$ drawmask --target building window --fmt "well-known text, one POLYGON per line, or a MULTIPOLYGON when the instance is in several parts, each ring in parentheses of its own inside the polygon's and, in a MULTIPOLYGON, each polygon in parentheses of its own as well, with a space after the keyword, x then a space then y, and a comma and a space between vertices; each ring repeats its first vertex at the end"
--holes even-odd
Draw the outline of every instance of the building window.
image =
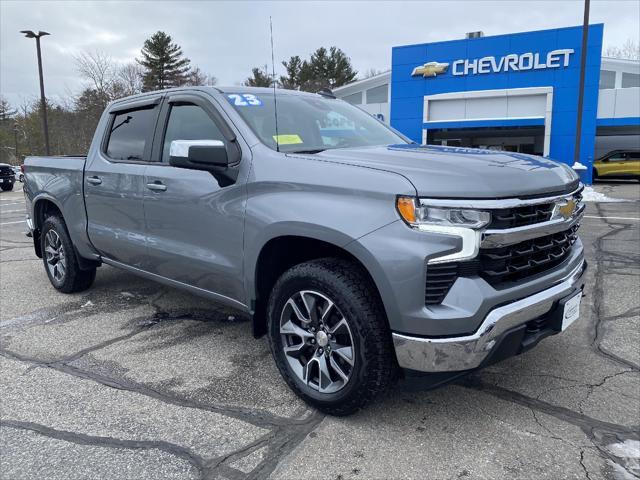
POLYGON ((599 89, 615 89, 615 80, 616 72, 614 71, 600 70, 600 78, 599 89))
POLYGON ((354 105, 358 105, 362 104, 362 92, 358 92, 353 94, 342 97, 342 100, 354 105))
POLYGON ((640 87, 640 74, 629 73, 624 71, 622 74, 622 88, 640 87))
POLYGON ((366 91, 366 104, 383 103, 388 103, 388 84, 387 84, 372 88, 366 91))

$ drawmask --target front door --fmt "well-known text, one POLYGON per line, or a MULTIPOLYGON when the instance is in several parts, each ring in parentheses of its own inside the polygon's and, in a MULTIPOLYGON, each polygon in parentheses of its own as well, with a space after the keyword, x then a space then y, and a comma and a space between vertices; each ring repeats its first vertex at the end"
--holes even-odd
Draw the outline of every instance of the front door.
POLYGON ((246 202, 245 182, 247 165, 242 165, 238 179, 233 185, 221 186, 211 172, 174 167, 169 165, 169 149, 172 140, 219 140, 228 145, 230 140, 222 133, 220 113, 207 101, 195 94, 189 95, 182 94, 168 98, 160 120, 164 128, 159 127, 157 135, 162 140, 158 146, 161 162, 147 167, 145 178, 144 204, 148 253, 148 262, 144 269, 169 279, 217 294, 223 300, 244 302, 244 291, 242 278, 244 206, 246 202))
POLYGON ((101 145, 92 147, 85 170, 84 185, 85 200, 88 222, 88 234, 92 243, 102 256, 130 266, 141 267, 146 253, 144 214, 143 208, 144 176, 146 165, 150 157, 154 131, 160 108, 158 98, 150 98, 142 105, 137 101, 134 106, 119 105, 109 113, 106 123, 106 135, 101 145))

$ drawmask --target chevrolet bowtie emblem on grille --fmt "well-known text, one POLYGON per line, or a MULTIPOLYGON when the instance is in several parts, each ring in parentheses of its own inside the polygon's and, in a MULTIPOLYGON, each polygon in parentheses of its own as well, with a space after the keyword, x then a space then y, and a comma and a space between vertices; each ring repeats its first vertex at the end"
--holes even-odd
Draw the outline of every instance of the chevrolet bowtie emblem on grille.
POLYGON ((420 75, 426 78, 429 77, 434 77, 438 75, 447 71, 449 64, 447 63, 429 62, 422 65, 418 66, 414 68, 412 72, 412 76, 418 76, 420 75))
POLYGON ((562 201, 557 202, 555 208, 554 217, 561 217, 565 219, 568 219, 572 217, 576 209, 576 203, 574 199, 567 199, 562 201))

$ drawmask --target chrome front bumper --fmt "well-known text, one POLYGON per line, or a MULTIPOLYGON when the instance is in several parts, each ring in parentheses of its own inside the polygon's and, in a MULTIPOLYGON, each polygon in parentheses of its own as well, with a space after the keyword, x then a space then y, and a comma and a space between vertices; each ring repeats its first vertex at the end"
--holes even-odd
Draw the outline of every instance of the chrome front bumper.
POLYGON ((584 285, 583 276, 586 269, 584 260, 562 280, 551 287, 536 294, 492 310, 475 333, 460 337, 430 338, 414 337, 396 333, 392 334, 396 354, 400 367, 423 372, 449 372, 469 370, 480 366, 505 333, 530 321, 551 312, 556 302, 584 285))

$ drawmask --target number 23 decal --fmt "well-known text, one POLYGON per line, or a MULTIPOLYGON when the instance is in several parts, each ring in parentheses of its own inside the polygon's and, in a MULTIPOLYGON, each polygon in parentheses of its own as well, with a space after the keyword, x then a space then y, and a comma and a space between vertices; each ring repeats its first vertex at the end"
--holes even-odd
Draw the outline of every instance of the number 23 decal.
POLYGON ((236 106, 258 106, 262 105, 261 99, 252 94, 231 94, 227 96, 233 103, 236 106))

